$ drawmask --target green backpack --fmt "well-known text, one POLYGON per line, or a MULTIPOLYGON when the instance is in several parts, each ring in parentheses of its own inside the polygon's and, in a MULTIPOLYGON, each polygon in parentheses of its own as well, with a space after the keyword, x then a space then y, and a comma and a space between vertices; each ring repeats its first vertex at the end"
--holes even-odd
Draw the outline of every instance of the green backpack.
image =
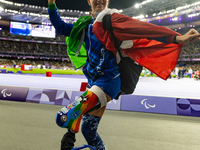
POLYGON ((87 57, 87 51, 86 51, 84 39, 85 35, 85 29, 87 28, 88 24, 91 24, 92 22, 92 17, 90 16, 82 16, 75 22, 69 37, 66 37, 67 51, 68 55, 72 62, 76 70, 77 69, 81 68, 84 64, 85 65, 87 57))

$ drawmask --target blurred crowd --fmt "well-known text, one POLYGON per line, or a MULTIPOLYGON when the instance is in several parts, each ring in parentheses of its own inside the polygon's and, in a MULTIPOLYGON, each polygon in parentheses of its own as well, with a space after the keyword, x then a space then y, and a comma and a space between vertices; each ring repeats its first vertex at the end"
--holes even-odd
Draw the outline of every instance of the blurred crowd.
POLYGON ((21 65, 24 64, 32 65, 33 68, 42 69, 58 69, 71 70, 73 69, 73 65, 70 63, 66 61, 50 61, 34 60, 18 59, 10 60, 12 59, 1 59, 0 62, 0 68, 21 68, 21 65))
MULTIPOLYGON (((49 57, 58 57, 55 55, 59 55, 60 60, 59 61, 53 60, 42 60, 31 59, 31 60, 24 58, 17 59, 17 56, 16 58, 6 59, 0 59, 0 67, 19 67, 23 64, 31 64, 34 68, 38 68, 42 69, 47 68, 55 69, 53 68, 66 69, 72 69, 73 67, 69 60, 62 60, 62 58, 66 58, 68 59, 67 50, 66 52, 67 47, 66 44, 41 43, 29 42, 18 41, 0 40, 0 56, 2 53, 2 55, 6 53, 9 55, 15 54, 22 53, 26 56, 31 55, 29 56, 43 55, 49 57)), ((190 59, 189 64, 185 62, 183 63, 185 63, 184 67, 179 67, 178 63, 176 68, 172 73, 176 74, 177 70, 184 70, 185 75, 189 72, 194 73, 200 71, 200 66, 199 61, 195 61, 194 59, 199 59, 200 61, 200 42, 196 41, 198 42, 191 43, 187 45, 184 45, 180 56, 180 60, 183 62, 184 59, 190 59)), ((196 30, 200 32, 200 28, 196 30)), ((188 32, 185 30, 183 30, 183 32, 188 32)), ((179 34, 182 31, 180 30, 179 34)), ((186 33, 182 33, 180 34, 184 34, 186 33)))
POLYGON ((199 57, 200 59, 200 42, 198 41, 196 42, 194 42, 187 45, 184 45, 182 50, 181 54, 182 58, 184 56, 195 56, 195 55, 199 57))
POLYGON ((33 53, 52 54, 56 54, 67 55, 67 51, 66 50, 67 46, 63 44, 64 45, 58 44, 40 43, 27 42, 17 41, 12 41, 0 40, 0 53, 3 52, 16 52, 33 53))
POLYGON ((176 66, 171 75, 174 75, 174 77, 178 78, 178 79, 186 77, 192 78, 196 78, 199 79, 200 75, 200 64, 192 64, 194 65, 189 64, 191 65, 181 66, 176 66))

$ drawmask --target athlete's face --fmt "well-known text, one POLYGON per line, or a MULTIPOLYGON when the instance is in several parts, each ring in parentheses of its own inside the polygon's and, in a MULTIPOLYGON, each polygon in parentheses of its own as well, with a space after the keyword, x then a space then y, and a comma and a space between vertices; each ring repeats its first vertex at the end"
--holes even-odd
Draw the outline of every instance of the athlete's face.
POLYGON ((100 12, 106 8, 107 8, 108 4, 109 4, 109 0, 87 0, 89 5, 91 6, 92 10, 93 13, 100 12))

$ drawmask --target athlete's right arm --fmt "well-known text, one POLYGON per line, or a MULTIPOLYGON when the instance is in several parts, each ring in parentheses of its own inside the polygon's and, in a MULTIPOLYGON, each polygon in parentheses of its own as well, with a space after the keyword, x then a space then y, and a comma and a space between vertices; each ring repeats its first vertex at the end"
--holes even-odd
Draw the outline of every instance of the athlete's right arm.
POLYGON ((67 23, 66 23, 61 19, 59 13, 58 15, 57 8, 55 2, 55 0, 48 0, 48 11, 50 20, 52 24, 55 28, 57 32, 63 35, 68 36, 69 36, 71 31, 73 27, 73 24, 67 23))

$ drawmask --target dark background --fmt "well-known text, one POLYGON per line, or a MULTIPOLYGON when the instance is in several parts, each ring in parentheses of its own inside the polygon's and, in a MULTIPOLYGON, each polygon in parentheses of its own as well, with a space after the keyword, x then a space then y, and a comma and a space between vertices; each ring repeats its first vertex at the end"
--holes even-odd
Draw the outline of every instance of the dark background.
MULTIPOLYGON (((63 9, 79 10, 84 11, 89 11, 90 8, 87 2, 87 0, 56 0, 56 5, 57 3, 58 8, 63 9)), ((120 9, 124 9, 135 5, 136 3, 140 3, 144 1, 145 0, 110 0, 110 4, 109 7, 114 8, 120 9)), ((18 3, 22 3, 31 5, 42 6, 46 7, 47 5, 47 0, 8 0, 10 1, 18 3)))

